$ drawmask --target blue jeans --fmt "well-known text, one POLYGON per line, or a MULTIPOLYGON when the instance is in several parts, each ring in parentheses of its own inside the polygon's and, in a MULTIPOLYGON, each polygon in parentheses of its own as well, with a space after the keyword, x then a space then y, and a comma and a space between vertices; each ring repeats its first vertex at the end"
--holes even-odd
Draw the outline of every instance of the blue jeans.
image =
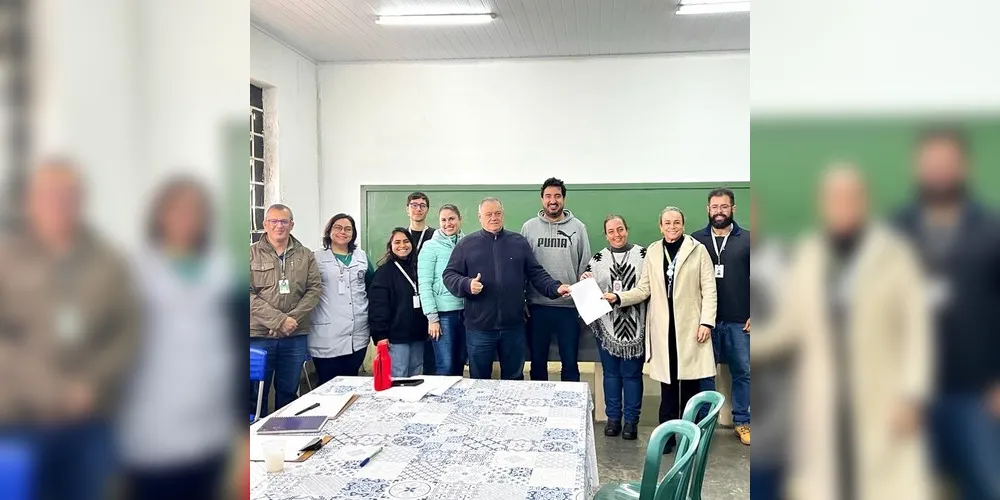
MULTIPOLYGON (((31 463, 28 470, 17 471, 31 474, 29 478, 0 477, 0 498, 18 498, 15 491, 9 490, 12 479, 27 479, 32 495, 19 498, 45 500, 101 500, 110 496, 111 481, 117 470, 113 429, 109 423, 96 420, 75 423, 61 424, 57 427, 10 429, 0 429, 0 449, 11 444, 27 451, 31 463)), ((0 475, 11 474, 12 468, 5 466, 0 475)))
POLYGON ((467 357, 466 336, 463 311, 439 312, 439 320, 442 334, 438 340, 432 342, 437 374, 444 375, 459 376, 463 375, 467 357))
MULTIPOLYGON (((299 335, 290 337, 276 338, 250 338, 250 347, 262 349, 267 352, 263 401, 261 417, 265 416, 271 413, 268 409, 268 396, 272 380, 275 388, 275 410, 282 408, 296 399, 300 383, 303 364, 307 358, 308 350, 308 335, 299 335)), ((255 411, 257 396, 256 391, 251 391, 251 414, 255 411)))
POLYGON ((533 305, 529 307, 530 315, 529 325, 531 337, 531 360, 532 364, 530 374, 532 380, 548 380, 547 364, 552 337, 556 338, 561 364, 561 380, 577 382, 581 380, 578 364, 578 358, 580 334, 580 324, 575 308, 541 306, 533 305))
POLYGON ((598 348, 604 373, 603 385, 607 419, 622 421, 624 405, 624 422, 635 423, 639 422, 643 391, 642 369, 644 362, 644 357, 626 359, 615 356, 606 351, 598 340, 598 348))
POLYGON ((732 377, 732 389, 731 387, 733 421, 735 425, 749 425, 751 421, 750 404, 751 381, 750 376, 750 335, 742 329, 746 326, 742 323, 719 322, 712 332, 712 338, 716 362, 720 364, 727 364, 732 377))
POLYGON ((392 366, 391 375, 394 378, 402 378, 415 376, 423 374, 424 361, 426 342, 422 341, 417 342, 397 344, 390 343, 389 352, 392 366))
POLYGON ((526 340, 524 327, 506 330, 491 330, 483 331, 469 330, 466 338, 469 358, 470 375, 471 379, 490 379, 492 375, 493 364, 499 353, 499 359, 501 370, 501 380, 524 380, 523 369, 525 361, 526 340))
POLYGON ((437 366, 436 354, 432 340, 428 339, 424 344, 422 365, 424 374, 429 375, 445 375, 437 366))
POLYGON ((940 469, 954 480, 963 499, 1000 499, 1000 422, 984 408, 982 395, 945 395, 938 398, 931 408, 930 415, 931 440, 935 461, 940 469))
POLYGON ((783 498, 784 477, 784 471, 780 466, 774 465, 761 464, 760 466, 752 466, 750 473, 750 500, 779 500, 783 498))

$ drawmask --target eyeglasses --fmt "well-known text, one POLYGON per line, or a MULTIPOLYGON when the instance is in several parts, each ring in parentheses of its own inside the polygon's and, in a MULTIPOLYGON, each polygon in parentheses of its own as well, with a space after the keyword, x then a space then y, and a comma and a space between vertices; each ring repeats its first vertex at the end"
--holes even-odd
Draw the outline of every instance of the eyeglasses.
POLYGON ((412 209, 417 210, 426 210, 428 209, 428 205, 424 203, 409 203, 409 207, 412 209))
POLYGON ((335 225, 332 228, 334 232, 341 232, 349 234, 353 234, 353 227, 349 226, 345 226, 335 225))
POLYGON ((290 225, 291 221, 287 219, 268 219, 267 221, 270 225, 275 226, 285 226, 290 225))
POLYGON ((732 205, 726 204, 722 205, 711 205, 709 206, 710 210, 715 211, 720 211, 718 210, 726 211, 730 210, 732 207, 732 205))

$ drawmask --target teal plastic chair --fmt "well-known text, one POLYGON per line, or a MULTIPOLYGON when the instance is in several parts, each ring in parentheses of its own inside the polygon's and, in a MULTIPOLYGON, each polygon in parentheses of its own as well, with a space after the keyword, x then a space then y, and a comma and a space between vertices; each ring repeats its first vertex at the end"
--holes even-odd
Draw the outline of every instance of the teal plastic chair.
POLYGON ((680 420, 672 420, 658 426, 651 435, 647 449, 641 481, 605 485, 597 493, 593 500, 683 500, 687 492, 695 457, 701 437, 701 430, 691 422, 680 420), (662 480, 657 485, 664 447, 671 436, 676 436, 679 445, 676 452, 674 464, 662 480))
POLYGON ((706 391, 698 394, 690 399, 685 408, 683 415, 685 421, 696 424, 700 431, 700 441, 693 461, 691 482, 687 500, 701 500, 702 488, 707 466, 710 448, 721 410, 725 402, 725 398, 721 393, 713 391, 706 391), (697 421, 699 412, 704 405, 709 405, 708 413, 701 421, 697 421))

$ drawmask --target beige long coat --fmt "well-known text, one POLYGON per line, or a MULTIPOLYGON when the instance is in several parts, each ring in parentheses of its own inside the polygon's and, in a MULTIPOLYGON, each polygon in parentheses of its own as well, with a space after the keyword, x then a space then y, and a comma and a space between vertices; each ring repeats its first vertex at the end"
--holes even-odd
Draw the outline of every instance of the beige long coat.
POLYGON ((795 378, 793 428, 795 464, 789 487, 790 499, 836 500, 841 482, 837 474, 837 410, 835 396, 839 381, 850 381, 855 456, 852 461, 860 500, 908 500, 930 498, 931 489, 925 467, 924 444, 921 436, 901 437, 891 423, 901 404, 925 402, 931 381, 930 322, 918 260, 900 237, 883 227, 872 227, 860 245, 848 304, 849 316, 845 319, 850 372, 838 372, 828 300, 830 296, 826 271, 831 260, 830 249, 821 236, 805 240, 795 256, 774 322, 755 329, 751 346, 752 363, 758 363, 795 347, 800 355, 795 378))
MULTIPOLYGON (((675 258, 674 299, 675 326, 677 331, 678 375, 679 380, 692 380, 715 377, 716 366, 711 339, 703 343, 697 342, 697 333, 701 324, 715 326, 717 306, 717 295, 713 264, 707 249, 690 235, 684 235, 684 241, 675 258)), ((668 346, 670 314, 668 305, 664 272, 664 252, 662 239, 648 246, 641 277, 636 287, 619 294, 622 308, 633 305, 649 299, 646 327, 646 362, 650 364, 650 378, 663 383, 671 383, 668 346)))

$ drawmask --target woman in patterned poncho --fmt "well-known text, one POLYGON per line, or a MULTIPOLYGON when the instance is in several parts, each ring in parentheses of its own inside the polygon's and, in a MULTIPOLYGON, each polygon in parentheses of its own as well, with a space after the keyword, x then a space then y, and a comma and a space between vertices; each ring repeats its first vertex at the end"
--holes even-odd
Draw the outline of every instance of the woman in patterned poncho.
MULTIPOLYGON (((608 421, 604 431, 606 436, 621 436, 628 441, 636 439, 643 392, 642 372, 644 361, 646 304, 642 303, 631 307, 616 308, 590 325, 596 337, 604 374, 603 384, 608 421)), ((628 224, 620 215, 609 215, 604 221, 604 233, 609 244, 590 260, 582 279, 593 277, 603 292, 619 293, 635 287, 641 275, 646 248, 628 242, 628 224)))

